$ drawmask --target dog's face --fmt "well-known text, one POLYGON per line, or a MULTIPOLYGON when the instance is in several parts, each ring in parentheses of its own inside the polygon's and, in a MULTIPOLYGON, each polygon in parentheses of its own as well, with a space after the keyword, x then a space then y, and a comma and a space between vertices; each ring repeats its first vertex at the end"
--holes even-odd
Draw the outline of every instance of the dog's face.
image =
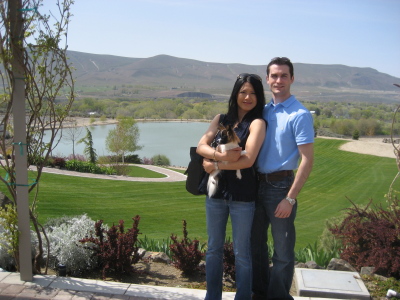
POLYGON ((240 140, 234 131, 232 126, 228 125, 227 126, 223 126, 221 123, 219 126, 219 129, 221 133, 221 137, 220 144, 224 144, 233 143, 237 144, 241 141, 240 140))

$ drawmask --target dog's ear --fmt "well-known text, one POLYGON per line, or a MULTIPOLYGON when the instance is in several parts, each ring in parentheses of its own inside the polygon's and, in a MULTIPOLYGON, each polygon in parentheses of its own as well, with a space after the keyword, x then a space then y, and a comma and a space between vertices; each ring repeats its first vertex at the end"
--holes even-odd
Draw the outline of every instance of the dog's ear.
POLYGON ((228 137, 229 139, 228 135, 227 128, 221 124, 220 124, 218 128, 220 132, 220 144, 226 144, 228 141, 228 137))
POLYGON ((239 143, 240 141, 240 140, 237 135, 235 131, 234 130, 233 126, 228 125, 227 127, 227 131, 228 141, 234 143, 239 143))

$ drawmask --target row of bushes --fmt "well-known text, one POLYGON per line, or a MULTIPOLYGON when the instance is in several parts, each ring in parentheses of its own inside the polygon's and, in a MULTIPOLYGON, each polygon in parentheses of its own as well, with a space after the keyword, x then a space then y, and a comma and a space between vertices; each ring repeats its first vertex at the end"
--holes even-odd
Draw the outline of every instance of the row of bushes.
MULTIPOLYGON (((129 164, 139 164, 162 165, 166 166, 170 165, 169 159, 164 155, 156 155, 151 158, 144 157, 142 161, 138 155, 126 155, 123 160, 121 155, 107 156, 103 156, 98 159, 98 163, 95 164, 87 161, 83 155, 77 154, 79 155, 71 155, 67 158, 61 157, 52 157, 48 158, 44 165, 47 167, 59 168, 73 171, 89 173, 100 174, 106 174, 108 175, 117 173, 119 171, 115 168, 109 166, 123 162, 129 164)), ((45 158, 30 158, 29 160, 30 164, 35 165, 43 162, 45 158)))
POLYGON ((67 170, 80 172, 98 174, 105 174, 109 175, 114 174, 116 173, 115 169, 111 166, 103 166, 91 163, 86 161, 70 160, 65 163, 65 169, 67 170))
MULTIPOLYGON (((191 275, 199 270, 199 264, 204 257, 206 250, 206 244, 201 244, 197 239, 191 240, 188 236, 185 219, 183 223, 183 238, 179 239, 177 235, 172 234, 170 238, 160 243, 145 237, 139 240, 139 216, 134 217, 132 227, 126 230, 122 219, 118 225, 110 228, 101 221, 95 222, 85 214, 77 217, 63 217, 51 220, 44 225, 50 246, 49 261, 49 267, 56 271, 59 264, 66 265, 69 276, 79 277, 98 272, 104 277, 108 276, 119 276, 123 274, 128 274, 134 271, 133 266, 139 259, 138 251, 139 247, 151 251, 166 253, 172 260, 175 266, 182 271, 184 275, 191 275)), ((224 272, 235 281, 235 273, 233 243, 228 240, 224 247, 224 272)), ((8 253, 7 245, 0 245, 0 267, 9 271, 15 271, 15 266, 12 256, 8 253)), ((298 259, 305 262, 312 258, 302 254, 298 259)), ((323 262, 318 262, 322 265, 326 264, 333 257, 329 257, 323 262)), ((0 236, 5 234, 4 229, 0 227, 0 236)), ((36 246, 36 241, 32 240, 32 250, 36 246)), ((270 248, 271 254, 274 249, 270 248)), ((32 234, 33 240, 36 236, 32 234)), ((313 251, 316 249, 308 249, 313 251)))
MULTIPOLYGON (((96 222, 85 215, 75 217, 65 217, 51 220, 45 224, 50 251, 48 258, 50 262, 50 267, 56 269, 58 264, 66 264, 70 276, 83 276, 100 270, 103 276, 110 275, 116 276, 134 271, 132 265, 138 261, 137 252, 139 246, 149 251, 161 251, 167 253, 171 258, 175 266, 187 275, 198 270, 198 265, 203 258, 206 250, 206 244, 202 244, 197 240, 189 239, 185 221, 183 221, 183 237, 180 241, 173 233, 170 238, 162 243, 151 241, 147 238, 139 239, 139 216, 133 218, 132 228, 125 230, 123 220, 116 226, 109 228, 100 221, 96 222)), ((339 256, 347 261, 358 270, 365 266, 374 266, 376 274, 400 279, 400 221, 398 217, 400 213, 399 202, 395 197, 385 209, 381 206, 372 208, 368 205, 363 208, 355 206, 348 209, 341 219, 327 224, 327 229, 320 244, 316 243, 296 252, 296 260, 300 262, 314 261, 322 267, 326 267, 330 260, 339 256)), ((10 234, 0 221, 0 268, 12 271, 15 266, 13 259, 9 253, 10 247, 9 239, 10 234)), ((234 258, 232 244, 227 240, 224 251, 225 261, 224 270, 234 279, 234 258)), ((273 252, 273 247, 269 243, 270 257, 273 252)), ((38 241, 32 240, 32 250, 38 241)), ((3 208, 1 212, 4 218, 3 208)), ((32 233, 33 238, 37 237, 32 233)))

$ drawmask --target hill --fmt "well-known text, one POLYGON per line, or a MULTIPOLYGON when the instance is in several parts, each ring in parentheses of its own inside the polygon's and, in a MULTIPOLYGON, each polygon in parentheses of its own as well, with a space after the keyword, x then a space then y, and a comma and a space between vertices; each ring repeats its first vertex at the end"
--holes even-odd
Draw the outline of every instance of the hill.
MULTIPOLYGON (((132 58, 84 53, 73 51, 67 51, 71 63, 75 68, 76 88, 80 96, 138 99, 145 98, 176 97, 180 94, 193 93, 211 94, 216 98, 221 97, 225 98, 230 92, 237 75, 244 72, 258 74, 265 78, 266 70, 266 65, 227 64, 206 62, 191 59, 179 58, 166 55, 159 55, 147 58, 132 58)), ((360 68, 341 65, 326 65, 295 63, 295 82, 292 89, 294 95, 312 101, 342 101, 346 102, 359 101, 390 103, 400 100, 399 89, 392 84, 400 83, 400 79, 377 71, 371 68, 360 68)))

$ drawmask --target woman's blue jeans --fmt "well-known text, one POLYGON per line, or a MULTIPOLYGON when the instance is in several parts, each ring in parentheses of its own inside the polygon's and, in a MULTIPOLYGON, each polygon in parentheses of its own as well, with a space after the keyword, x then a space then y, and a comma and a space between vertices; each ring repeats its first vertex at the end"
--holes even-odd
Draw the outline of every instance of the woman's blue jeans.
POLYGON ((290 176, 280 181, 269 182, 265 181, 260 181, 258 196, 256 203, 251 240, 253 263, 253 293, 257 295, 257 299, 294 299, 289 293, 291 286, 293 277, 295 256, 294 251, 296 236, 294 222, 296 216, 297 206, 297 202, 294 206, 291 215, 287 218, 278 218, 274 216, 277 205, 285 198, 293 182, 294 177, 290 176), (273 267, 269 269, 268 249, 267 242, 269 225, 271 225, 272 238, 273 238, 274 251, 272 259, 273 267))
POLYGON ((250 239, 252 225, 255 206, 254 202, 229 201, 206 197, 206 213, 208 240, 208 249, 206 255, 206 277, 207 287, 206 300, 221 300, 222 296, 223 264, 223 253, 226 234, 226 228, 229 215, 231 219, 235 259, 236 279, 236 300, 251 300, 252 270, 252 265, 250 239))

